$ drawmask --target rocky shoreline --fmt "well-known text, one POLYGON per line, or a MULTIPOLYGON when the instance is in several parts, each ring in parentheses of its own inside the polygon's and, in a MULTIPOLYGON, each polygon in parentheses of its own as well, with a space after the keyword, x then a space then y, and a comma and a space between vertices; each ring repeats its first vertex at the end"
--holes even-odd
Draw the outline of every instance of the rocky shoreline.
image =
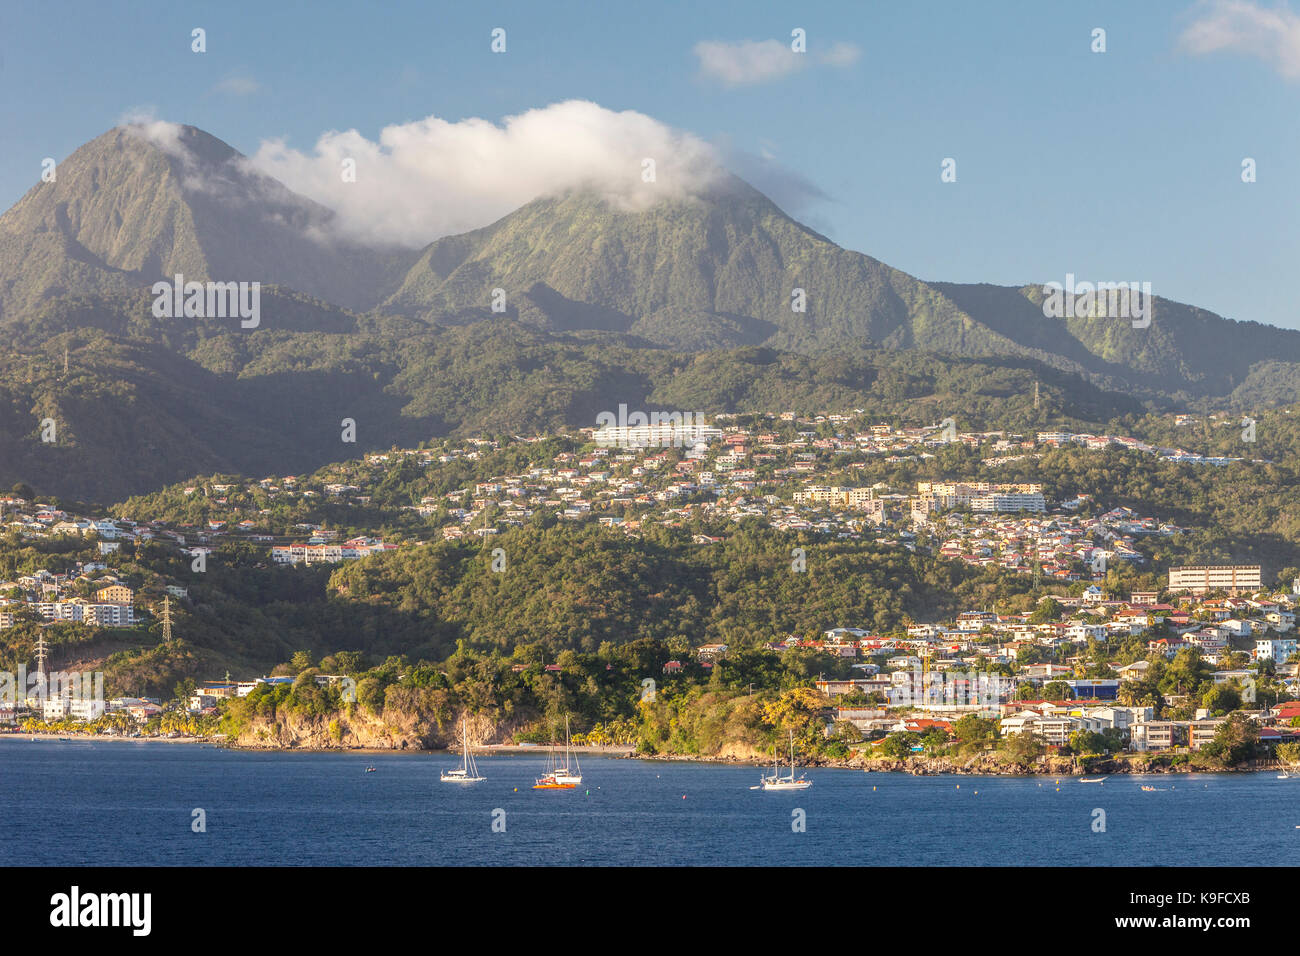
MULTIPOLYGON (((1258 772, 1281 769, 1276 763, 1254 763, 1225 768, 1195 767, 1173 755, 1075 758, 1047 755, 1027 764, 1007 760, 1004 755, 993 752, 961 756, 913 756, 905 758, 872 757, 857 753, 845 759, 811 758, 798 765, 804 769, 846 769, 874 773, 905 773, 913 775, 1027 776, 1083 777, 1220 772, 1258 772)), ((233 739, 216 736, 192 737, 128 737, 67 731, 2 734, 0 740, 17 740, 189 744, 203 743, 236 750, 317 753, 389 754, 394 753, 441 755, 455 752, 453 748, 427 746, 428 741, 404 736, 388 740, 388 746, 341 743, 314 734, 291 743, 252 734, 233 739)), ((669 762, 687 762, 770 768, 769 758, 745 747, 715 755, 676 753, 637 753, 632 745, 575 745, 573 749, 581 755, 669 762)), ((546 754, 548 746, 499 743, 476 747, 481 756, 546 754)))
MULTIPOLYGON (((995 754, 982 754, 963 757, 913 757, 897 759, 856 755, 843 759, 810 759, 799 766, 805 769, 823 768, 860 770, 865 772, 906 773, 914 775, 1029 776, 1085 777, 1156 774, 1180 774, 1214 772, 1258 772, 1274 768, 1252 765, 1210 770, 1191 766, 1186 762, 1173 762, 1171 756, 1158 756, 1139 761, 1122 758, 1092 758, 1085 761, 1069 757, 1043 757, 1031 763, 1008 762, 995 754)), ((743 755, 631 754, 636 760, 687 761, 741 766, 770 767, 768 760, 743 755)))

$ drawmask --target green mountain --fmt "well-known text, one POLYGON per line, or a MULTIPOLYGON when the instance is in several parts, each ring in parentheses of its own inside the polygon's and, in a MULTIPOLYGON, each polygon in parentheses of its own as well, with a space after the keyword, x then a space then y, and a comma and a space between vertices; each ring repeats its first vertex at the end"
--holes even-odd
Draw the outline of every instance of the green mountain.
POLYGON ((126 291, 180 273, 195 279, 263 281, 356 311, 374 310, 446 326, 491 318, 494 290, 502 290, 506 315, 550 332, 599 331, 620 333, 643 344, 688 352, 757 345, 809 354, 848 345, 980 357, 1031 358, 1138 396, 1187 398, 1213 396, 1293 398, 1300 378, 1300 332, 1237 321, 1157 296, 1151 326, 1135 330, 1125 318, 1046 318, 1040 289, 924 282, 861 253, 846 250, 787 216, 767 198, 737 178, 728 176, 696 198, 658 202, 641 211, 622 208, 589 191, 539 198, 484 229, 437 240, 420 252, 367 248, 334 238, 333 213, 256 171, 235 149, 194 127, 132 127, 113 129, 77 150, 59 165, 55 182, 41 182, 0 218, 0 323, 21 322, 53 295, 126 291), (802 290, 803 310, 794 309, 796 290, 802 290))
POLYGON ((349 307, 365 307, 395 285, 412 259, 410 253, 369 249, 326 238, 334 214, 252 169, 243 156, 223 142, 194 127, 181 127, 173 140, 141 126, 116 127, 81 147, 56 166, 54 182, 40 182, 0 218, 0 321, 22 315, 53 295, 125 291, 181 274, 195 280, 273 282, 349 307))
POLYGON ((1008 354, 1015 341, 973 322, 952 302, 918 280, 865 255, 845 250, 786 216, 769 199, 734 177, 701 198, 657 203, 642 211, 622 211, 598 195, 583 192, 538 199, 487 228, 437 241, 425 249, 399 289, 382 305, 385 310, 431 319, 488 305, 494 287, 507 293, 507 311, 549 330, 602 329, 623 332, 666 347, 696 349, 760 344, 798 352, 849 344, 976 354, 1008 354), (805 310, 794 311, 795 289, 805 292, 805 310))
POLYGON ((258 172, 233 148, 193 127, 121 127, 85 144, 0 219, 0 481, 25 480, 46 490, 102 499, 121 497, 208 470, 260 474, 308 469, 370 449, 451 433, 532 431, 594 423, 596 414, 619 406, 718 411, 868 409, 874 414, 934 422, 950 415, 1016 427, 1103 422, 1150 405, 1212 400, 1243 405, 1300 398, 1300 332, 1236 321, 1157 297, 1151 327, 1135 330, 1126 319, 1045 318, 1041 288, 927 283, 838 245, 795 221, 744 182, 731 177, 702 195, 631 211, 586 191, 540 198, 489 226, 412 251, 368 248, 334 238, 333 213, 258 172), (249 331, 231 319, 154 318, 148 285, 178 273, 194 280, 263 281, 261 326, 249 331), (357 421, 358 447, 339 443, 343 418, 357 421), (44 417, 59 423, 59 444, 39 441, 44 417), (491 309, 497 289, 504 293, 505 315, 491 309))
POLYGON ((360 317, 293 292, 270 287, 262 295, 262 328, 241 331, 236 320, 154 319, 146 291, 104 298, 64 297, 48 302, 19 330, 10 328, 0 356, 0 488, 21 480, 47 492, 100 501, 119 499, 209 471, 253 475, 297 473, 393 444, 409 446, 440 435, 525 434, 596 422, 597 414, 625 403, 634 408, 719 412, 788 409, 804 413, 861 408, 878 415, 933 422, 953 414, 964 422, 1100 421, 1140 411, 1139 403, 1047 366, 854 348, 819 356, 752 347, 692 354, 648 347, 611 333, 551 334, 508 318, 444 328, 399 318, 360 317), (344 418, 356 422, 357 444, 341 442, 344 418), (41 422, 56 422, 56 442, 42 441, 41 422), (1041 408, 1033 409, 1034 383, 1039 383, 1041 408))
POLYGON ((1247 380, 1264 363, 1293 382, 1300 377, 1300 332, 1235 321, 1155 296, 1152 325, 1136 330, 1128 319, 1045 317, 1042 289, 923 282, 866 255, 844 249, 787 216, 764 196, 734 177, 702 198, 659 203, 644 211, 624 211, 597 195, 580 192, 538 199, 486 228, 436 241, 427 247, 382 309, 431 321, 459 321, 484 314, 496 288, 506 292, 506 313, 547 330, 599 329, 622 332, 656 345, 688 351, 753 344, 808 353, 851 344, 962 355, 1033 358, 1081 374, 1102 385, 1141 395, 1225 395, 1247 380), (793 308, 795 289, 803 290, 805 310, 793 308))

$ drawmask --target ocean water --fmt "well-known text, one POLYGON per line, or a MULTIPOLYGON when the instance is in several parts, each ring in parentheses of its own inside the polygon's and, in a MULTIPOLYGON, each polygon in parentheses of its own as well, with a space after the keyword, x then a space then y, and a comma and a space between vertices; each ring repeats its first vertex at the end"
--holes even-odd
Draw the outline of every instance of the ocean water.
POLYGON ((1111 777, 1102 785, 1038 777, 915 776, 843 770, 809 770, 814 787, 802 792, 756 792, 760 768, 602 758, 583 759, 584 784, 573 791, 532 791, 545 757, 481 757, 476 760, 487 781, 471 786, 440 783, 439 770, 457 765, 456 755, 239 752, 202 745, 112 742, 42 742, 0 737, 0 834, 15 865, 970 865, 1275 865, 1289 862, 1300 845, 1300 780, 1277 780, 1275 773, 1111 777), (193 832, 194 809, 205 812, 206 832, 193 832), (504 820, 505 832, 493 832, 493 820, 504 820), (1165 789, 1144 793, 1142 783, 1165 789))

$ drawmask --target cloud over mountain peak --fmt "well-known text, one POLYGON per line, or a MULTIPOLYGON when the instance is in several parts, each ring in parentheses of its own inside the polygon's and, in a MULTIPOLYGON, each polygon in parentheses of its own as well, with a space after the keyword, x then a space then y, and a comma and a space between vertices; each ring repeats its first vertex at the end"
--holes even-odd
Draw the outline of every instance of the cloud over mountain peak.
POLYGON ((339 229, 359 240, 415 246, 490 223, 535 198, 580 188, 594 190, 626 209, 642 209, 662 199, 679 199, 705 191, 724 175, 714 146, 637 111, 612 111, 590 101, 569 100, 507 117, 499 124, 475 117, 452 122, 435 116, 385 127, 374 141, 354 129, 324 133, 309 151, 294 149, 281 140, 266 140, 250 159, 256 168, 337 212, 339 229))

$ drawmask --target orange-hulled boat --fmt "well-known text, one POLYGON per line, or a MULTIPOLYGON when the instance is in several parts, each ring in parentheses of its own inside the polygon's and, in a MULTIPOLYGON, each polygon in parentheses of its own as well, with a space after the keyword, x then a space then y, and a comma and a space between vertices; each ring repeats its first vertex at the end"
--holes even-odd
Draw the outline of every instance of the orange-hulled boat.
POLYGON ((565 758, 562 766, 557 763, 554 740, 548 757, 548 769, 536 782, 533 789, 573 789, 582 782, 581 771, 577 764, 576 756, 572 752, 568 718, 566 714, 566 735, 565 758))

